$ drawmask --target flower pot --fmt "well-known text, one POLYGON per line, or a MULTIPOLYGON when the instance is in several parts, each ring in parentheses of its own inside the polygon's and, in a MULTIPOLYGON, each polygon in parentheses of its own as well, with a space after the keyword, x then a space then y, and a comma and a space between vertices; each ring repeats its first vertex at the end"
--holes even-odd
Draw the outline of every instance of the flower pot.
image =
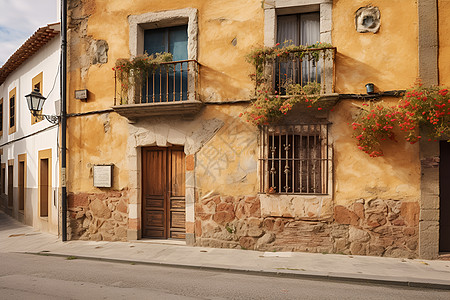
POLYGON ((367 94, 373 94, 374 92, 374 85, 373 83, 369 83, 365 85, 367 94))

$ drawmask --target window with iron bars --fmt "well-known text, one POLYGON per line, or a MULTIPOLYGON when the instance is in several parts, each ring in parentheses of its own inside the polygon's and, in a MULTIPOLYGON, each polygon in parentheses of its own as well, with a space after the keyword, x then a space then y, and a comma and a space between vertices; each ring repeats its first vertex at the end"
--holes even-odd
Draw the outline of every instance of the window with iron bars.
POLYGON ((293 194, 328 194, 329 170, 331 155, 328 145, 328 124, 304 124, 306 125, 261 126, 260 157, 261 186, 260 191, 264 193, 293 194))

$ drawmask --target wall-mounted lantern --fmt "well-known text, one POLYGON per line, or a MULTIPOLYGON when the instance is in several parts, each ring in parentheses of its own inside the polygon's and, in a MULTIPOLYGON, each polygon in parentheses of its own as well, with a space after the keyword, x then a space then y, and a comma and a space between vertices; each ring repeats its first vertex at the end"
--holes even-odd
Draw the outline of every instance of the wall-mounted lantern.
POLYGON ((41 113, 44 103, 46 99, 39 91, 38 89, 34 89, 31 93, 25 96, 25 97, 27 101, 28 107, 33 116, 42 119, 45 117, 49 122, 53 124, 57 124, 59 121, 59 117, 55 115, 45 115, 41 113))

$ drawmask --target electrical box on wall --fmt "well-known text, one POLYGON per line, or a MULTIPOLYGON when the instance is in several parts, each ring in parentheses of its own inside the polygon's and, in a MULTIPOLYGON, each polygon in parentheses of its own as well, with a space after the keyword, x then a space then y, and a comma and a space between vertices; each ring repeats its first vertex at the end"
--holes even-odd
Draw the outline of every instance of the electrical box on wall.
POLYGON ((112 187, 113 179, 113 164, 108 164, 104 165, 94 165, 93 168, 93 183, 94 187, 108 187, 108 188, 112 187))

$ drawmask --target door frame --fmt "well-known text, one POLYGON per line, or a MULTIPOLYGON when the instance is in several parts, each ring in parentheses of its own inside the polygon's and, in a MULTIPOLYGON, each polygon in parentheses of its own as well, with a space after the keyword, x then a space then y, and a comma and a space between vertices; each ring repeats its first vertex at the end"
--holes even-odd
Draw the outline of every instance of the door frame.
POLYGON ((38 153, 38 217, 41 221, 47 221, 49 224, 52 223, 52 149, 48 149, 44 150, 40 150, 38 153), (41 160, 46 160, 44 159, 48 160, 48 169, 47 173, 48 179, 47 177, 48 182, 47 191, 47 208, 48 206, 47 216, 41 216, 41 207, 42 203, 41 194, 41 160))
POLYGON ((27 187, 27 153, 18 155, 18 207, 19 213, 23 214, 25 219, 27 211, 28 208, 26 204, 27 195, 26 191, 27 187), (22 174, 23 185, 21 191, 21 176, 22 174), (23 170, 21 170, 21 163, 23 163, 23 170), (22 195, 23 199, 20 199, 22 195), (22 210, 21 207, 21 203, 22 205, 22 210), (19 202, 23 201, 23 203, 19 202))
MULTIPOLYGON (((164 237, 161 239, 172 239, 170 236, 170 212, 171 214, 170 206, 169 184, 172 181, 168 180, 171 175, 170 166, 171 161, 169 157, 169 152, 172 150, 176 150, 184 152, 184 146, 173 145, 166 147, 151 146, 145 147, 141 147, 140 151, 141 163, 140 161, 141 169, 141 174, 140 178, 141 186, 140 196, 141 200, 140 211, 140 218, 141 238, 146 239, 153 239, 152 237, 144 236, 145 206, 146 202, 145 197, 145 193, 144 182, 143 177, 145 176, 144 165, 144 161, 143 154, 145 150, 164 150, 165 152, 163 156, 164 157, 163 168, 165 168, 165 176, 166 176, 164 192, 164 215, 165 219, 164 224, 164 237)), ((185 187, 184 197, 185 207, 185 231, 186 229, 186 185, 185 187)), ((184 173, 186 177, 186 168, 184 168, 184 173)))
POLYGON ((420 207, 419 230, 419 257, 423 259, 435 259, 439 257, 439 215, 440 211, 439 176, 440 146, 439 142, 429 142, 427 136, 423 136, 419 143, 420 174, 420 207))

